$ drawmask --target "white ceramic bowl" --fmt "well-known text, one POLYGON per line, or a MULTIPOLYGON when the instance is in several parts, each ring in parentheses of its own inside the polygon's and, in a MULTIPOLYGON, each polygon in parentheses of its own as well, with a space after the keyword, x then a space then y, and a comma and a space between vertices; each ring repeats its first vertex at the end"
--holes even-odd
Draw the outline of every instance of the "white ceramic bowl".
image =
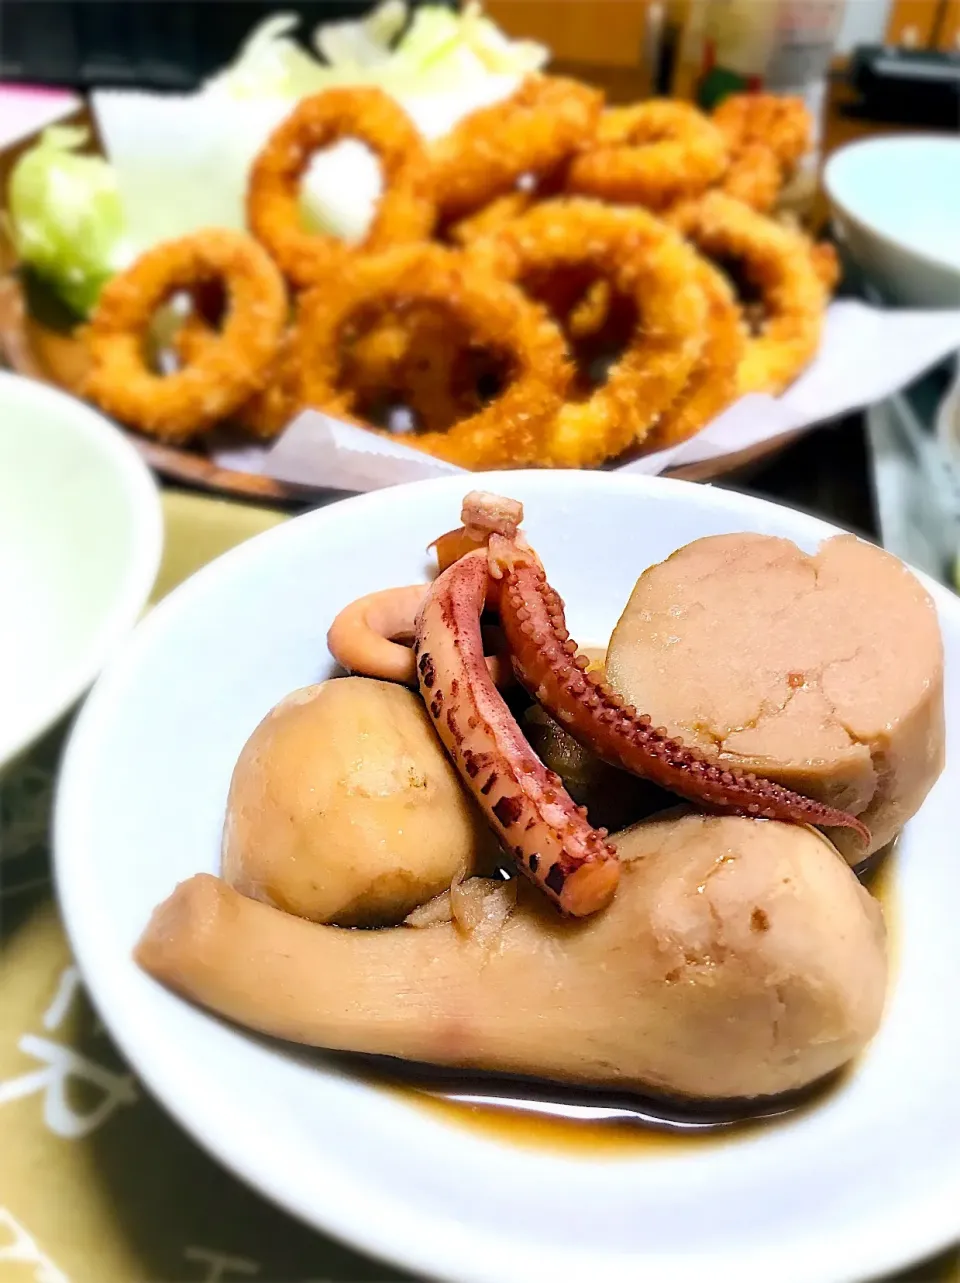
POLYGON ((123 434, 92 408, 39 382, 0 372, 0 769, 70 709, 138 618, 153 585, 162 545, 162 522, 157 488, 147 468, 123 434))
POLYGON ((849 145, 832 154, 822 175, 836 231, 871 283, 891 302, 920 307, 960 307, 960 138, 928 135, 871 139, 849 145))
MULTIPOLYGON (((585 1283, 701 1283, 705 1277, 749 1283, 804 1283, 864 1279, 932 1252, 960 1233, 960 1030, 955 997, 960 986, 960 864, 956 852, 955 800, 960 790, 960 601, 933 584, 947 647, 948 768, 900 845, 894 880, 898 929, 895 976, 883 1028, 854 1074, 814 1108, 783 1122, 703 1147, 597 1153, 527 1149, 449 1122, 312 1054, 247 1034, 169 994, 134 966, 130 953, 154 906, 195 871, 216 871, 225 798, 235 757, 255 724, 282 695, 332 672, 324 635, 337 610, 362 592, 415 581, 427 571, 426 543, 457 523, 464 480, 445 478, 375 492, 302 516, 228 553, 178 589, 149 616, 87 700, 63 766, 55 824, 56 873, 66 924, 97 1008, 147 1086, 200 1142, 254 1187, 310 1223, 419 1272, 465 1283, 585 1283)), ((471 483, 518 497, 526 506, 525 528, 566 601, 572 634, 588 645, 606 640, 640 571, 696 537, 745 529, 785 536, 810 549, 835 530, 815 518, 730 492, 656 478, 561 471, 478 475, 471 483)))

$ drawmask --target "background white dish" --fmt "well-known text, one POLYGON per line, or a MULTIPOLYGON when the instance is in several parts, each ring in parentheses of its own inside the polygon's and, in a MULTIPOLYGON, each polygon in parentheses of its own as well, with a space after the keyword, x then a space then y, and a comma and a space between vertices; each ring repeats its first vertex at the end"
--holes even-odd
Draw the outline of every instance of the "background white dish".
MULTIPOLYGON (((181 587, 148 618, 89 698, 71 741, 63 770, 55 824, 56 871, 63 910, 81 968, 103 1018, 147 1085, 198 1140, 254 1186, 305 1220, 418 1271, 461 1281, 701 1283, 707 1277, 747 1283, 820 1283, 867 1278, 933 1251, 960 1232, 960 1033, 955 996, 960 977, 960 863, 955 854, 953 802, 960 787, 960 602, 934 585, 948 653, 949 767, 901 843, 895 881, 897 927, 895 977, 884 1026, 857 1073, 812 1111, 726 1143, 611 1159, 514 1148, 490 1137, 461 1130, 330 1066, 321 1056, 249 1036, 171 996, 134 967, 129 954, 151 911, 179 879, 216 868, 224 801, 235 757, 254 724, 284 693, 330 673, 324 635, 336 611, 363 591, 415 581, 427 571, 427 541, 456 524, 465 482, 450 478, 367 494, 297 519, 228 554, 181 587)), ((527 531, 567 603, 571 632, 585 645, 605 641, 640 570, 698 536, 747 529, 790 537, 810 550, 833 529, 816 518, 724 491, 658 479, 598 473, 541 472, 476 476, 470 481, 524 500, 527 531)))
POLYGON ((33 380, 0 371, 0 769, 68 710, 97 674, 105 660, 135 622, 148 597, 158 567, 162 540, 162 523, 158 492, 149 472, 129 440, 95 410, 77 400, 33 380))
POLYGON ((956 216, 960 185, 960 138, 937 136, 912 136, 871 139, 848 145, 831 156, 822 175, 837 232, 864 273, 889 301, 920 307, 960 307, 960 219, 956 216))

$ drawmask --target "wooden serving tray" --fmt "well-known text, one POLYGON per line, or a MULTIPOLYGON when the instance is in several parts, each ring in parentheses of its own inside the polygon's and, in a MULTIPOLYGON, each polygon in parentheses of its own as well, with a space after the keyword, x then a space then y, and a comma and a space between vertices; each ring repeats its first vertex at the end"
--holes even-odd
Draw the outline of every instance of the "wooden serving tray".
MULTIPOLYGON (((72 332, 39 318, 28 303, 28 295, 15 273, 0 279, 0 362, 12 371, 48 383, 77 396, 87 368, 85 346, 72 332)), ((319 488, 294 484, 259 475, 220 467, 199 446, 183 447, 162 444, 132 431, 128 435, 150 467, 162 477, 186 485, 236 497, 302 505, 321 492, 319 488)), ((792 433, 724 458, 685 466, 668 471, 665 475, 696 481, 708 481, 750 469, 784 449, 798 434, 792 433)))

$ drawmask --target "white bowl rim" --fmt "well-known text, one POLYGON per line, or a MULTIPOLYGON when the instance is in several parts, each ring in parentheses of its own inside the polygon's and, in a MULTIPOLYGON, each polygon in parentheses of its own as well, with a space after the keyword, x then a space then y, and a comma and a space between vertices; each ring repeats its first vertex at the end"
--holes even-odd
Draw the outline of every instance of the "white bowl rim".
POLYGON ((163 545, 163 518, 158 487, 146 463, 122 430, 91 406, 64 391, 28 377, 0 370, 0 398, 7 387, 52 409, 104 459, 132 500, 133 519, 129 531, 127 564, 122 578, 117 584, 111 608, 100 622, 88 646, 50 687, 48 695, 38 703, 38 711, 31 726, 7 743, 0 737, 0 770, 18 757, 55 725, 90 687, 107 662, 133 628, 150 595, 158 571, 163 545))
MULTIPOLYGON (((292 528, 308 522, 319 528, 336 523, 343 505, 375 511, 383 492, 375 490, 308 511, 229 550, 182 583, 143 619, 96 683, 73 728, 64 753, 56 790, 53 832, 54 873, 58 899, 74 956, 113 1040, 146 1087, 198 1145, 260 1195, 303 1222, 381 1260, 448 1283, 491 1283, 490 1252, 464 1257, 462 1233, 427 1221, 380 1224, 332 1182, 325 1182, 322 1208, 291 1184, 282 1162, 275 1162, 268 1139, 242 1138, 233 1118, 214 1114, 200 1097, 172 1096, 150 1060, 148 1038, 141 1039, 100 999, 79 914, 87 871, 67 855, 73 810, 82 802, 86 787, 84 777, 112 702, 112 690, 166 626, 167 617, 188 609, 206 593, 207 584, 237 562, 265 556, 268 549, 290 537, 292 528)), ((817 1268, 816 1278, 838 1283, 879 1276, 904 1268, 953 1245, 956 1240, 960 1202, 960 1160, 951 1183, 923 1202, 923 1216, 887 1217, 874 1226, 868 1242, 859 1234, 831 1240, 829 1264, 815 1248, 794 1263, 791 1281, 807 1277, 798 1268, 817 1268)), ((537 470, 436 478, 389 487, 388 493, 488 487, 509 493, 511 479, 548 488, 558 476, 585 491, 629 487, 641 495, 655 487, 710 495, 708 503, 721 509, 737 509, 748 522, 752 515, 787 507, 757 496, 687 481, 636 474, 537 470)), ((960 599, 919 570, 913 570, 943 611, 953 616, 960 633, 960 599)), ((792 509, 822 538, 850 532, 802 509, 792 509)), ((742 1283, 759 1283, 769 1277, 767 1256, 756 1261, 744 1254, 742 1283)), ((608 1257, 604 1259, 632 1270, 635 1257, 608 1257)), ((658 1258, 668 1278, 668 1261, 658 1258)), ((617 1279, 634 1276, 618 1270, 617 1279)))
POLYGON ((917 143, 935 143, 960 152, 960 138, 936 133, 920 133, 907 135, 894 135, 858 140, 848 143, 831 154, 822 170, 822 182, 832 206, 848 219, 866 230, 889 249, 918 260, 931 269, 960 276, 960 263, 939 257, 909 242, 898 239, 889 232, 878 227, 871 217, 859 210, 855 210, 835 191, 836 175, 846 159, 854 152, 900 150, 917 143))

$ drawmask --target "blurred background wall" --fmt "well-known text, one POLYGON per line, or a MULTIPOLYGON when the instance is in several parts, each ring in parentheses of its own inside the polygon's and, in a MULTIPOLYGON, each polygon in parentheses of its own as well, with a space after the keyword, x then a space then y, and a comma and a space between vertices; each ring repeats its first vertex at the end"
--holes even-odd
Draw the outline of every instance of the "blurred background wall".
MULTIPOLYGON (((186 90, 229 61, 252 28, 267 15, 280 11, 300 13, 304 38, 317 22, 359 15, 371 6, 369 0, 129 0, 0 0, 0 78, 84 88, 94 85, 139 85, 157 89, 186 90)), ((706 0, 487 0, 486 10, 509 34, 539 39, 551 47, 560 66, 606 68, 600 78, 614 95, 643 93, 642 74, 656 56, 648 36, 705 7, 706 0)), ((886 42, 912 48, 956 49, 960 28, 960 0, 847 0, 836 50, 843 57, 859 45, 886 42)))

